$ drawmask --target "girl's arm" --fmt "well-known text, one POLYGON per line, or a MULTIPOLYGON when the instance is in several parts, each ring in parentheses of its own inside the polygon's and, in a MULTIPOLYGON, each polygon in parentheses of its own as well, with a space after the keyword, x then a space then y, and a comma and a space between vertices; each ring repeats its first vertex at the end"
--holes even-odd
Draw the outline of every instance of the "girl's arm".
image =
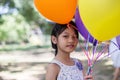
POLYGON ((50 64, 49 64, 46 75, 46 79, 44 80, 57 80, 57 76, 59 72, 60 69, 58 65, 56 64, 52 64, 54 63, 50 64))

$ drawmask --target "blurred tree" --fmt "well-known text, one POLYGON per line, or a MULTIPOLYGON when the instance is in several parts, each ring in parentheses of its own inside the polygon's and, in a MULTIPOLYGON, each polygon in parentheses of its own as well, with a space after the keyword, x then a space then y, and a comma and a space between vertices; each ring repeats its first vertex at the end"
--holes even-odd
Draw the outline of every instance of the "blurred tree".
POLYGON ((23 41, 27 39, 27 31, 28 31, 33 28, 34 28, 34 25, 36 25, 41 29, 43 33, 47 34, 51 34, 50 33, 52 27, 50 26, 54 25, 53 23, 45 19, 36 9, 33 2, 35 0, 0 0, 0 42, 4 43, 7 42, 18 42, 23 41))
POLYGON ((49 21, 46 20, 36 9, 34 5, 34 1, 33 3, 34 0, 28 0, 30 1, 26 0, 2 0, 1 2, 0 0, 0 5, 5 7, 6 6, 10 7, 9 8, 9 13, 12 13, 10 12, 14 10, 12 9, 17 9, 18 13, 20 13, 23 17, 24 15, 25 20, 31 25, 31 27, 35 24, 39 26, 40 26, 41 30, 42 28, 43 33, 51 34, 50 33, 51 29, 50 31, 52 24, 53 26, 53 23, 49 21))
POLYGON ((4 21, 4 23, 2 24, 0 24, 0 40, 2 43, 9 42, 17 42, 17 43, 21 42, 25 40, 27 40, 27 34, 29 33, 26 33, 30 31, 30 26, 24 19, 24 17, 19 14, 13 14, 11 15, 4 15, 1 17, 4 21))

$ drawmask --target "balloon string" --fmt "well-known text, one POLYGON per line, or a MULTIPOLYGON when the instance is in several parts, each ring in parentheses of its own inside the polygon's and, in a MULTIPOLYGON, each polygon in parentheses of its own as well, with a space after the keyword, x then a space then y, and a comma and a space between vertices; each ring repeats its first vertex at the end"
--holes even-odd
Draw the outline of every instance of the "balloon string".
POLYGON ((92 70, 93 65, 89 66, 87 71, 87 75, 91 75, 90 74, 92 70))
POLYGON ((105 48, 103 47, 105 47, 103 43, 100 47, 102 50, 103 51, 98 51, 98 55, 96 56, 101 55, 99 54, 103 52, 105 48))
MULTIPOLYGON (((96 63, 102 61, 97 59, 92 65, 92 66, 96 64, 96 63)), ((110 53, 107 54, 112 54, 118 50, 119 49, 116 49, 110 53)), ((109 56, 107 55, 105 55, 105 56, 100 59, 103 59, 107 57, 109 56)))
POLYGON ((80 47, 84 52, 88 59, 88 65, 90 65, 90 59, 87 53, 80 43, 79 42, 80 47))
POLYGON ((98 54, 95 61, 97 61, 99 57, 103 54, 106 49, 107 51, 108 46, 104 46, 106 47, 99 53, 98 54))
POLYGON ((70 28, 70 24, 68 22, 67 26, 69 30, 70 28))
POLYGON ((97 48, 98 40, 96 43, 96 39, 94 39, 93 42, 93 51, 92 60, 93 62, 94 56, 97 48), (95 45, 94 46, 94 44, 95 44, 95 45))
POLYGON ((69 22, 67 25, 68 28, 70 28, 68 29, 73 28, 78 31, 78 30, 75 26, 70 24, 69 22))
POLYGON ((97 49, 98 40, 97 42, 95 38, 93 41, 93 55, 96 51, 96 47, 97 49))
MULTIPOLYGON (((113 50, 115 51, 109 52, 107 53, 109 54, 102 57, 103 58, 107 57, 117 51, 118 49, 113 50)), ((94 64, 99 61, 99 56, 100 56, 99 54, 94 64)), ((105 47, 104 49, 106 50, 105 47)), ((107 46, 106 47, 107 49, 107 46)))
POLYGON ((93 61, 96 50, 97 46, 98 45, 94 46, 93 45, 93 50, 92 61, 93 61))
POLYGON ((86 51, 88 51, 88 47, 90 35, 88 33, 88 36, 86 44, 86 51))
POLYGON ((90 60, 90 59, 87 53, 83 47, 82 47, 80 43, 79 42, 80 47, 84 52, 88 59, 90 60))
MULTIPOLYGON (((115 49, 115 50, 110 53, 112 54, 118 50, 119 49, 115 49)), ((97 60, 93 63, 96 64, 96 62, 100 62, 99 58, 98 60, 97 60)), ((105 55, 102 59, 106 58, 107 57, 109 56, 107 55, 105 55)), ((109 52, 108 54, 110 54, 109 52)))
POLYGON ((87 56, 89 56, 89 61, 88 65, 91 65, 90 53, 89 50, 90 52, 89 44, 90 34, 88 34, 88 36, 87 40, 85 44, 86 46, 87 56))

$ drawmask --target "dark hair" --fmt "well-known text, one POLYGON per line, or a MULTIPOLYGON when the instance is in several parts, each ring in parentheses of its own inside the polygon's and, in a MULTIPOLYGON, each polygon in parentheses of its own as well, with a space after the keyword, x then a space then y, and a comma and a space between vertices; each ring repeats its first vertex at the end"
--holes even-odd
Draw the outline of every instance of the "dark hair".
MULTIPOLYGON (((71 21, 67 24, 60 24, 56 23, 52 30, 51 35, 51 36, 55 36, 57 39, 59 35, 67 28, 68 28, 67 25, 70 24, 74 26, 75 26, 75 28, 73 27, 74 30, 76 35, 77 35, 77 39, 79 37, 78 32, 76 26, 76 24, 72 21, 71 21)), ((55 55, 57 55, 57 45, 52 42, 52 41, 51 39, 52 47, 53 48, 55 49, 55 55)))

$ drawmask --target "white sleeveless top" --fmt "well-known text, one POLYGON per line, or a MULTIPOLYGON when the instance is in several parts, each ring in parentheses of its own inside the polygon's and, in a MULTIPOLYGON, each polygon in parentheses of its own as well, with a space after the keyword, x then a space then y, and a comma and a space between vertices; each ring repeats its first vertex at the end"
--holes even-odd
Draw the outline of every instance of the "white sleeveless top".
POLYGON ((111 56, 111 58, 113 62, 114 67, 120 67, 120 61, 119 63, 120 59, 120 51, 117 43, 116 38, 113 38, 111 41, 110 45, 109 46, 109 52, 111 56))
POLYGON ((57 77, 57 80, 83 80, 83 72, 82 74, 83 67, 81 63, 76 59, 73 59, 73 60, 75 64, 72 66, 70 66, 66 65, 55 59, 50 63, 55 63, 56 64, 60 67, 60 71, 57 77))

